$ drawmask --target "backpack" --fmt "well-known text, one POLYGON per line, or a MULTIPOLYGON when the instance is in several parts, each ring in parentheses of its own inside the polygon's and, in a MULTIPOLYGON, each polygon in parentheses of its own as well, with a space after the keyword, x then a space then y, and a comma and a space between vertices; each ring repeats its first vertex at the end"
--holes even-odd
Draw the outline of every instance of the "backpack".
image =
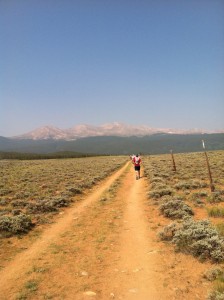
POLYGON ((136 157, 135 156, 134 161, 135 164, 139 164, 140 162, 140 157, 136 157))

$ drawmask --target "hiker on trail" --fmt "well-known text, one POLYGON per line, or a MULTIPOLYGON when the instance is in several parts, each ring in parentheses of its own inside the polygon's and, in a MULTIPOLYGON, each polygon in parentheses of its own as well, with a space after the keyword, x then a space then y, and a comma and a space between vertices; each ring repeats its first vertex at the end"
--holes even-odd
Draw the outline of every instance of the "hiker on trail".
POLYGON ((133 153, 131 156, 130 154, 130 160, 132 160, 132 163, 135 156, 133 153))
POLYGON ((140 179, 140 171, 141 159, 139 155, 137 153, 136 155, 133 159, 132 161, 134 165, 134 167, 136 174, 136 180, 140 179))

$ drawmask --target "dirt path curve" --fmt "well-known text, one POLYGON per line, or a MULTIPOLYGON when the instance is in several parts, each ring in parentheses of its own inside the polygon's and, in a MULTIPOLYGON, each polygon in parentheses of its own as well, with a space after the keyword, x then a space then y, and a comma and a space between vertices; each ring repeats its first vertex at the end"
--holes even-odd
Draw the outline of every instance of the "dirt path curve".
POLYGON ((73 220, 87 208, 87 206, 96 201, 105 190, 118 178, 119 178, 124 171, 127 167, 128 163, 127 164, 101 184, 94 192, 89 195, 86 199, 69 210, 51 226, 43 234, 30 248, 17 255, 4 269, 0 271, 0 299, 3 300, 13 299, 13 289, 15 286, 15 282, 18 287, 20 284, 20 279, 22 279, 23 275, 28 269, 32 263, 33 259, 39 255, 51 244, 57 239, 59 235, 67 229, 71 224, 73 220))

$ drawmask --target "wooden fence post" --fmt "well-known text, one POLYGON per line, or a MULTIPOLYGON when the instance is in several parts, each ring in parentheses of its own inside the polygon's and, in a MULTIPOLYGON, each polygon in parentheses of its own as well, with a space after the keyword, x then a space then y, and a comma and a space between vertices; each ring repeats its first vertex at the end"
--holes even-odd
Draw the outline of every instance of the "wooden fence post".
POLYGON ((172 159, 173 167, 173 171, 177 172, 176 171, 176 166, 173 154, 173 150, 170 150, 172 159))
POLYGON ((210 167, 207 153, 205 149, 205 145, 204 140, 202 140, 202 144, 203 146, 204 152, 206 159, 207 166, 208 170, 209 179, 210 183, 210 188, 211 192, 214 192, 215 190, 214 184, 213 183, 211 171, 210 167))

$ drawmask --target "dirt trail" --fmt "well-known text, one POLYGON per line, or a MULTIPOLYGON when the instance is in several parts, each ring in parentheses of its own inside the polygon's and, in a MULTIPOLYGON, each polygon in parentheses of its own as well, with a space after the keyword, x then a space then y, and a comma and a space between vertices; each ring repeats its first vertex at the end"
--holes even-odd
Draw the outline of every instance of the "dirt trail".
POLYGON ((134 174, 127 183, 126 193, 124 196, 128 202, 127 208, 123 219, 125 226, 121 236, 122 244, 120 254, 121 258, 117 267, 117 269, 121 271, 119 277, 120 287, 121 291, 119 293, 123 299, 139 299, 143 300, 154 299, 165 299, 166 295, 163 291, 167 292, 162 285, 161 277, 157 276, 157 272, 158 264, 157 266, 159 251, 158 246, 150 235, 150 230, 148 221, 146 217, 144 205, 146 200, 146 184, 143 178, 136 181, 134 174))
MULTIPOLYGON (((203 278, 203 273, 210 267, 210 263, 201 263, 192 257, 187 256, 180 253, 175 253, 173 246, 165 244, 159 240, 158 235, 161 226, 171 222, 159 215, 158 208, 151 204, 147 196, 148 187, 148 183, 146 179, 135 180, 134 172, 132 169, 123 186, 122 194, 126 201, 126 208, 123 219, 124 227, 121 233, 120 238, 121 244, 116 265, 113 266, 115 271, 113 275, 112 284, 113 294, 117 299, 132 300, 175 300, 185 300, 205 299, 208 292, 209 284, 203 278)), ((107 299, 105 295, 102 299, 107 299)))
POLYGON ((65 299, 84 300, 88 299, 107 300, 112 299, 135 300, 185 300, 205 299, 209 285, 202 277, 203 272, 209 267, 209 263, 202 264, 195 259, 179 253, 175 253, 172 245, 165 244, 159 240, 157 234, 161 227, 171 222, 159 215, 157 208, 149 202, 147 197, 148 183, 144 177, 136 181, 133 168, 127 169, 127 165, 103 182, 80 203, 65 211, 49 229, 45 230, 41 237, 28 249, 17 255, 0 273, 0 300, 31 299, 65 299), (117 178, 120 182, 117 187, 113 187, 117 178))

